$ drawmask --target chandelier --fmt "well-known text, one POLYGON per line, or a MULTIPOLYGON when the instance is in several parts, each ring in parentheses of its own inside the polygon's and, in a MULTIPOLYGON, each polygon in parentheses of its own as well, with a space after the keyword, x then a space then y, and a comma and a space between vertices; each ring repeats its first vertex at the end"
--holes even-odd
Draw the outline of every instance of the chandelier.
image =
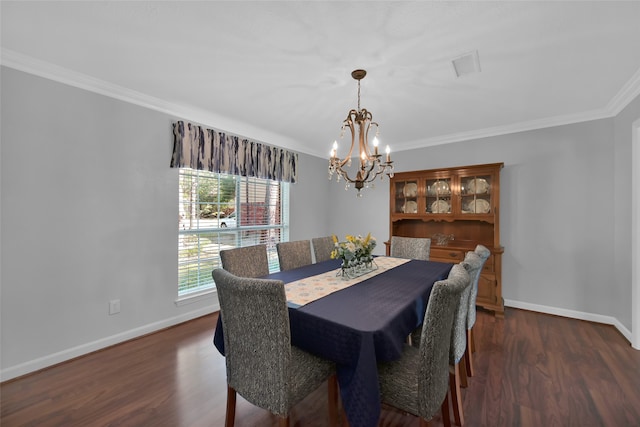
POLYGON ((329 180, 335 173, 337 183, 341 178, 346 181, 345 190, 348 191, 352 182, 358 191, 358 198, 363 195, 359 192, 363 188, 373 187, 373 182, 379 175, 382 180, 385 174, 393 178, 393 163, 390 158, 390 149, 387 144, 385 162, 381 161, 382 156, 378 151, 379 139, 378 123, 372 121, 372 112, 360 108, 360 82, 366 75, 366 70, 354 70, 351 74, 354 79, 358 81, 357 110, 351 109, 342 124, 340 138, 343 139, 347 127, 351 132, 351 146, 345 158, 339 158, 337 153, 338 143, 334 141, 329 161, 329 180), (359 158, 357 171, 354 176, 348 176, 352 163, 352 158, 357 137, 359 158), (375 126, 375 134, 372 141, 373 151, 371 150, 369 140, 369 132, 372 126, 375 126))

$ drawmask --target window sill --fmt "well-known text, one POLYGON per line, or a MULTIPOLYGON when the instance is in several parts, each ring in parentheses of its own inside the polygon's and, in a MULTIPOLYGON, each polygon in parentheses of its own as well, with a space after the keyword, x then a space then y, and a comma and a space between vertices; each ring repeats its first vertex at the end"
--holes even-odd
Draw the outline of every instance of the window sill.
POLYGON ((194 292, 185 294, 178 297, 174 302, 177 307, 198 302, 203 300, 210 299, 217 295, 217 292, 215 288, 210 288, 208 289, 194 292))

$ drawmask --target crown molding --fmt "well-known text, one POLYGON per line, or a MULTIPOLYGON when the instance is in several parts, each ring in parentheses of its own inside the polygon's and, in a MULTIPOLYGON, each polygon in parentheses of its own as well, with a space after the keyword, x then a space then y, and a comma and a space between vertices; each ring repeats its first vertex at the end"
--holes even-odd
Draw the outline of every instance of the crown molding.
MULTIPOLYGON (((262 142, 266 142, 299 152, 322 158, 324 154, 310 149, 285 136, 264 130, 247 123, 199 109, 172 103, 68 69, 4 48, 1 49, 0 64, 12 68, 72 86, 181 118, 239 135, 249 136, 262 142)), ((445 144, 534 130, 612 117, 616 115, 640 94, 640 71, 639 69, 604 108, 580 113, 521 122, 507 125, 450 134, 402 143, 397 143, 393 151, 403 151, 445 144)))
POLYGON ((553 127, 583 122, 612 117, 614 114, 607 109, 595 110, 580 113, 521 122, 507 125, 451 134, 409 142, 409 143, 398 145, 395 151, 404 150, 408 150, 452 143, 484 138, 553 127))
POLYGON ((1 65, 61 83, 170 115, 179 118, 195 122, 205 126, 210 126, 218 130, 253 139, 257 141, 274 145, 319 157, 319 153, 311 152, 305 147, 288 137, 262 129, 250 124, 204 110, 173 103, 139 92, 81 73, 4 48, 1 49, 0 64, 1 65))
POLYGON ((612 99, 607 105, 606 109, 610 114, 612 116, 619 114, 624 108, 640 94, 640 68, 612 99))
POLYGON ((1 61, 2 65, 45 78, 120 100, 138 105, 143 107, 164 110, 168 109, 169 104, 159 99, 119 86, 112 84, 102 80, 25 55, 19 53, 2 47, 1 56, 1 61))
POLYGON ((620 113, 631 102, 640 95, 640 68, 632 77, 610 101, 604 108, 569 115, 557 116, 482 129, 445 135, 401 144, 396 146, 396 151, 401 151, 427 147, 470 140, 516 133, 584 122, 613 117, 620 113))

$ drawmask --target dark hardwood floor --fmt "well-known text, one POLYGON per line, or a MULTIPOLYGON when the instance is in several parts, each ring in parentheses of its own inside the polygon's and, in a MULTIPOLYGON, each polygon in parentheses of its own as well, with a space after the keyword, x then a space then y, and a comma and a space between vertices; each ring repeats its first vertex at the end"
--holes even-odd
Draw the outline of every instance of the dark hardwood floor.
MULTIPOLYGON (((504 320, 494 318, 488 313, 479 311, 476 326, 475 375, 463 393, 466 426, 610 426, 615 427, 640 426, 640 354, 611 326, 598 324, 507 308, 504 320)), ((1 409, 0 420, 2 427, 25 426, 224 426, 226 389, 224 360, 211 343, 217 315, 210 315, 175 327, 97 352, 3 384, 0 388, 1 409)), ((292 426, 328 426, 326 386, 322 386, 294 408, 292 426)), ((238 397, 236 426, 277 426, 276 418, 238 397)), ((385 407, 378 425, 387 427, 418 426, 417 418, 385 407)), ((442 425, 439 416, 434 425, 442 425)))

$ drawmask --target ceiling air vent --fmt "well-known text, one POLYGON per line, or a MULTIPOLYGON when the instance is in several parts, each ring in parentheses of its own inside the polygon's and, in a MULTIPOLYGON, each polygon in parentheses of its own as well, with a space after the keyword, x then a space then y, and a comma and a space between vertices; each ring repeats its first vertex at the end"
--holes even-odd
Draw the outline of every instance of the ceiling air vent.
POLYGON ((480 66, 478 52, 477 50, 462 55, 452 60, 452 64, 457 77, 461 77, 466 75, 475 73, 480 72, 480 66))

